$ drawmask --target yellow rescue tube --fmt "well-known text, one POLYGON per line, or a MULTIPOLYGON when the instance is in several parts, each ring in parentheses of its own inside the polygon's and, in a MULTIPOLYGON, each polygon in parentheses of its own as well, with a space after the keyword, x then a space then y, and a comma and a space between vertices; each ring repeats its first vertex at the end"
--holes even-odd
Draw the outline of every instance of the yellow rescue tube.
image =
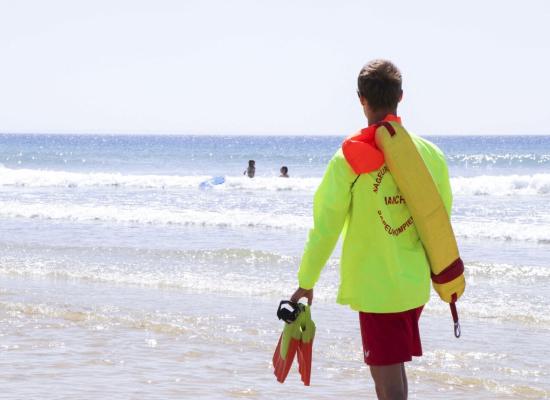
POLYGON ((383 121, 379 125, 375 135, 376 146, 384 153, 385 162, 397 185, 404 197, 425 250, 431 267, 433 287, 443 301, 453 304, 463 293, 465 289, 464 266, 460 257, 456 240, 449 217, 435 183, 429 171, 409 134, 400 124, 383 121))

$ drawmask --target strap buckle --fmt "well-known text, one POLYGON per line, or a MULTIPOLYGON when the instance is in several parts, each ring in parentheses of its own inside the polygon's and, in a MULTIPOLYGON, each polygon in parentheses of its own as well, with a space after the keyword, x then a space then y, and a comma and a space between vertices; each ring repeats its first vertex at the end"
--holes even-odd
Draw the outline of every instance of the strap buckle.
POLYGON ((461 329, 460 324, 457 320, 457 322, 454 322, 454 335, 457 339, 458 338, 461 336, 461 329))

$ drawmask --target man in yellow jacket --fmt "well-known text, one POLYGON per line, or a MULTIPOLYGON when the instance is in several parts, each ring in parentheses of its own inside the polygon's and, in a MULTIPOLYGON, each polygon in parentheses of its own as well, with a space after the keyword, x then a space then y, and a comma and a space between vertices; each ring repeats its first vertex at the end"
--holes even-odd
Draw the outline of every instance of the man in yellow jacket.
MULTIPOLYGON (((291 298, 293 302, 305 297, 310 305, 313 299, 313 289, 342 232, 343 238, 340 272, 341 279, 337 301, 359 312, 365 362, 369 365, 379 399, 406 399, 408 390, 404 363, 422 354, 418 322, 423 307, 430 298, 430 266, 404 197, 399 190, 375 144, 376 124, 385 121, 401 124, 401 120, 397 115, 397 106, 402 97, 402 80, 400 70, 392 63, 385 60, 374 60, 363 67, 358 78, 358 94, 369 126, 346 140, 331 160, 314 198, 314 227, 310 230, 298 274, 299 287, 291 298)), ((442 152, 433 144, 421 138, 411 135, 415 145, 432 176, 448 213, 451 207, 452 197, 447 166, 442 152)))

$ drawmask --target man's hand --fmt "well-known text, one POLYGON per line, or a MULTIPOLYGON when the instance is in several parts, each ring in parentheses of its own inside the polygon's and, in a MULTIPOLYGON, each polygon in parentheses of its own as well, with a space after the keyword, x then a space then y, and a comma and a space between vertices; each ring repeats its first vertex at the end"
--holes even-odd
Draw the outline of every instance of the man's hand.
POLYGON ((290 301, 294 302, 298 302, 301 298, 307 298, 308 302, 308 305, 311 305, 313 301, 313 289, 309 289, 298 288, 291 297, 290 301))

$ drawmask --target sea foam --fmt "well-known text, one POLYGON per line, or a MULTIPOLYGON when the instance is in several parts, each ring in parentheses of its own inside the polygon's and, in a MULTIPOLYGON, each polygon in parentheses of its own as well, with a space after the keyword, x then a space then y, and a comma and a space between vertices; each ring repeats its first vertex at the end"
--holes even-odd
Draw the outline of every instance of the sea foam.
MULTIPOLYGON (((200 183, 212 177, 207 175, 179 175, 131 174, 88 172, 77 172, 33 169, 15 169, 0 167, 0 186, 31 187, 63 187, 68 188, 91 187, 105 187, 139 189, 177 190, 199 188, 200 183)), ((454 194, 459 195, 507 196, 518 195, 550 195, 550 174, 546 173, 529 175, 485 175, 470 177, 452 177, 451 182, 454 194)), ((227 176, 225 184, 219 185, 214 189, 218 190, 275 191, 300 191, 313 192, 321 182, 321 177, 294 177, 287 179, 259 176, 253 179, 237 176, 227 176)))
MULTIPOLYGON (((103 223, 137 225, 170 225, 197 226, 240 229, 266 229, 305 230, 311 228, 313 224, 313 219, 310 215, 278 214, 250 209, 228 209, 222 208, 214 210, 154 208, 153 206, 111 205, 81 205, 57 203, 35 204, 28 204, 21 202, 0 201, 0 218, 18 218, 69 221, 80 223, 103 223)), ((472 220, 462 217, 455 217, 453 223, 455 234, 460 238, 486 239, 510 241, 527 241, 550 245, 550 231, 545 223, 525 223, 525 221, 502 221, 472 220)))

